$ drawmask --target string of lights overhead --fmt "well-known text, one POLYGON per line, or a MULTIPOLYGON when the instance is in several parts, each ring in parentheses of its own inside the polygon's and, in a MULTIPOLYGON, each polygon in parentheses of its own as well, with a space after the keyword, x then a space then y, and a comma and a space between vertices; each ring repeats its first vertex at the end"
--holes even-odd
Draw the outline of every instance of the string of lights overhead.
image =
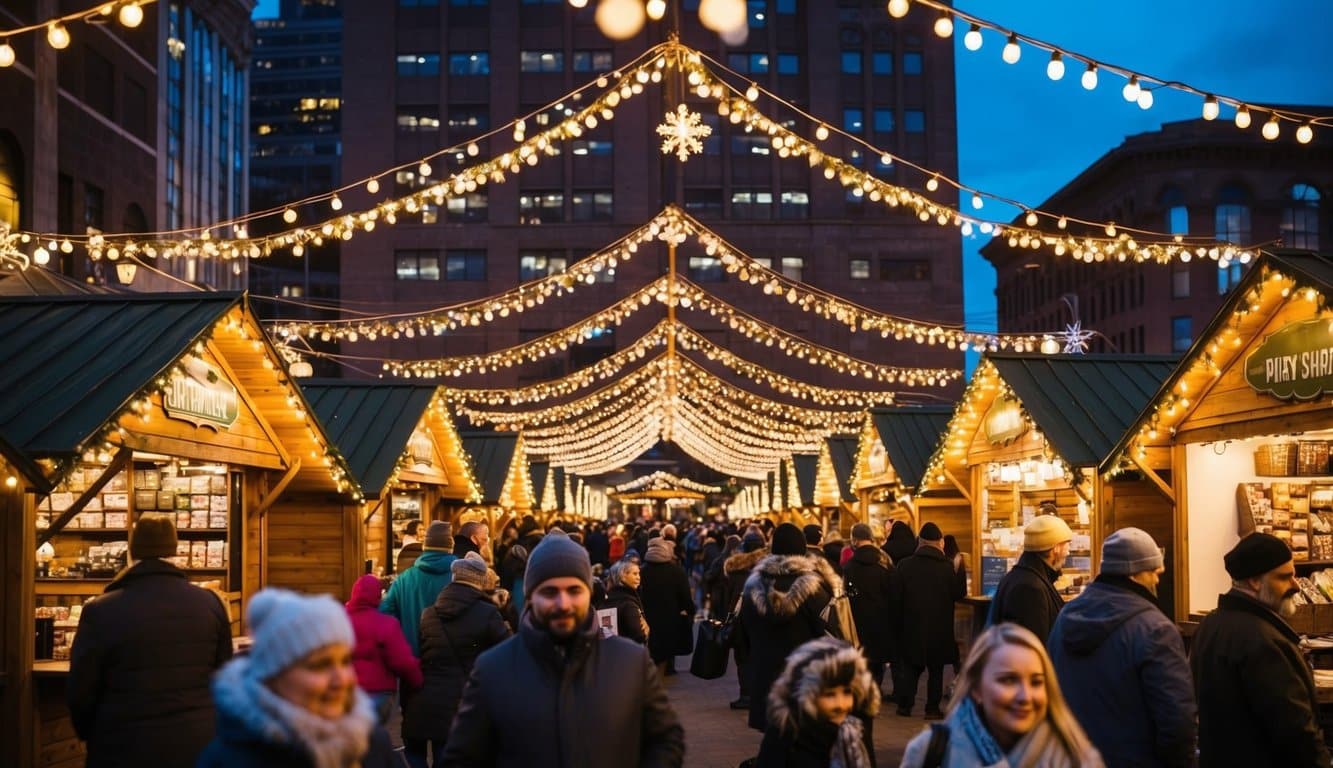
POLYGON ((70 13, 35 24, 8 29, 0 29, 0 68, 7 68, 16 65, 17 55, 9 40, 27 33, 45 30, 46 41, 51 48, 57 51, 67 49, 73 39, 66 25, 80 21, 92 24, 104 24, 114 15, 125 28, 136 28, 142 23, 144 16, 143 7, 157 0, 120 0, 116 2, 105 2, 84 10, 70 13))

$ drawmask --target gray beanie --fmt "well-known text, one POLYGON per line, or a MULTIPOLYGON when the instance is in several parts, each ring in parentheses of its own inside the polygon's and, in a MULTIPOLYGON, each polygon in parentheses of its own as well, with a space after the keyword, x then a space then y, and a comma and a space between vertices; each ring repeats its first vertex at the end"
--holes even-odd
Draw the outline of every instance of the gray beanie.
POLYGON ((472 587, 484 592, 488 592, 496 587, 497 578, 491 575, 488 565, 479 553, 474 551, 467 553, 465 557, 457 559, 450 565, 453 581, 472 587))
POLYGON ((325 646, 340 643, 350 650, 356 646, 356 638, 344 606, 329 595, 306 595, 280 588, 270 587, 257 592, 251 599, 247 608, 248 627, 253 643, 248 655, 249 660, 248 673, 260 681, 267 680, 291 666, 310 653, 325 646))
POLYGON ((1116 531, 1106 538, 1102 546, 1101 572, 1105 574, 1126 576, 1145 571, 1154 571, 1163 565, 1163 556, 1155 541, 1147 532, 1135 527, 1128 527, 1116 531))
POLYGON ((561 530, 553 528, 533 549, 529 556, 523 586, 525 595, 532 594, 541 583, 552 578, 571 577, 581 579, 591 590, 592 576, 590 559, 586 549, 571 539, 561 530))

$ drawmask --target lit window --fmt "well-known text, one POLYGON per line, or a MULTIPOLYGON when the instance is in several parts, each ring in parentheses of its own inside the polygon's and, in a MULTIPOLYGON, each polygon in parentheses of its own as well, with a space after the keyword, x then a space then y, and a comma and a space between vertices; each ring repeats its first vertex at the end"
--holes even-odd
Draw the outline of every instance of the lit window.
POLYGON ((440 57, 438 53, 422 53, 418 54, 411 53, 397 55, 396 72, 399 77, 429 77, 438 76, 440 72, 440 57))
POLYGON ((572 67, 574 72, 604 72, 613 69, 613 56, 611 51, 577 51, 573 53, 572 67))
POLYGON ((266 124, 259 124, 256 129, 257 134, 262 136, 271 134, 274 130, 272 125, 266 124))
POLYGON ((782 191, 780 198, 779 216, 783 219, 800 219, 807 218, 809 214, 809 197, 808 192, 801 190, 782 191))
POLYGON ((865 258, 853 258, 849 260, 849 279, 860 280, 870 279, 870 260, 865 258))
POLYGON ((576 156, 608 156, 612 154, 613 148, 613 142, 608 140, 589 140, 577 139, 572 142, 572 154, 576 156))
POLYGON ((804 261, 804 257, 781 257, 781 272, 786 278, 799 281, 803 279, 804 261))
POLYGON ((1178 316, 1172 318, 1171 324, 1172 328, 1172 352, 1183 352, 1188 351, 1192 343, 1192 318, 1189 316, 1178 316))
POLYGON ((485 52, 467 52, 463 53, 453 53, 448 56, 449 75, 460 76, 476 76, 489 75, 489 54, 485 52))
POLYGON ((864 129, 864 113, 862 109, 858 108, 844 108, 843 113, 843 129, 848 132, 853 133, 862 133, 864 129))
POLYGON ((873 111, 873 119, 874 131, 878 133, 890 133, 894 131, 895 125, 894 111, 892 109, 878 108, 873 111))
POLYGON ((737 190, 732 192, 731 201, 732 217, 738 219, 749 219, 766 220, 772 218, 772 208, 773 196, 770 190, 737 190))
POLYGON ((800 58, 798 54, 788 53, 779 53, 777 57, 778 74, 783 75, 796 75, 800 73, 800 58))
POLYGON ((563 251, 521 251, 519 257, 519 278, 522 283, 564 272, 568 264, 568 258, 563 251))
POLYGON ((484 281, 486 277, 486 252, 482 250, 470 250, 450 250, 446 252, 445 267, 445 279, 449 281, 484 281))
POLYGON ((1172 186, 1163 190, 1160 199, 1160 204, 1166 212, 1166 219, 1167 231, 1171 234, 1187 235, 1189 230, 1188 221, 1188 210, 1185 204, 1185 198, 1181 188, 1172 186))
POLYGON ((573 221, 610 221, 613 217, 613 194, 609 191, 575 191, 571 197, 571 217, 573 221))
POLYGON ((859 51, 841 51, 841 72, 845 74, 862 74, 862 53, 859 51))
POLYGON ((696 282, 721 282, 724 278, 724 271, 720 259, 708 256, 691 256, 689 260, 688 270, 690 279, 696 282))
POLYGON ((438 251, 428 250, 395 250, 396 280, 421 280, 438 281, 440 277, 440 263, 438 251))
POLYGON ((563 193, 557 192, 532 192, 521 194, 519 200, 520 224, 534 224, 559 222, 564 220, 563 203, 563 193))
POLYGON ((903 73, 906 75, 921 75, 923 70, 923 56, 921 52, 905 52, 903 56, 903 73))
POLYGON ((440 127, 440 120, 437 106, 398 106, 396 112, 396 126, 398 130, 410 132, 438 131, 440 127))
POLYGON ((477 191, 450 197, 446 200, 446 219, 453 222, 481 222, 487 220, 488 212, 488 193, 482 189, 477 191))
POLYGON ((892 52, 886 51, 876 51, 872 53, 872 75, 889 75, 893 74, 893 56, 892 52))
POLYGON ((904 113, 904 128, 907 133, 923 133, 925 129, 925 115, 923 110, 906 110, 904 113))
POLYGON ((304 97, 306 98, 299 99, 298 105, 298 110, 303 111, 308 111, 316 109, 319 101, 315 98, 304 97))
POLYGON ((553 73, 562 72, 564 68, 564 53, 559 51, 520 51, 520 71, 527 73, 553 73))
POLYGON ((1318 250, 1320 241, 1320 229, 1321 195, 1315 187, 1305 183, 1297 183, 1287 189, 1279 230, 1285 247, 1318 250))

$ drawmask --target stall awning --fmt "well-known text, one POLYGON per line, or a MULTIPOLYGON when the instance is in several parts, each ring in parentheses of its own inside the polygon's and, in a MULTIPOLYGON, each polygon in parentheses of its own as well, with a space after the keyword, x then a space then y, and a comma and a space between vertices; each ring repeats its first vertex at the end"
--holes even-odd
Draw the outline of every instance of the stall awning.
POLYGON ((818 454, 792 454, 792 464, 795 471, 795 480, 800 499, 787 499, 789 506, 796 506, 809 507, 815 505, 814 494, 818 472, 818 454))
POLYGON ((858 438, 854 435, 829 436, 826 440, 840 492, 841 500, 845 502, 855 502, 857 497, 851 486, 852 477, 855 472, 858 448, 858 438))
POLYGON ((903 485, 910 489, 918 489, 930 459, 948 428, 949 420, 953 412, 953 406, 900 406, 893 408, 877 408, 870 411, 878 435, 893 468, 903 485))
POLYGON ((491 505, 498 505, 505 488, 518 440, 518 433, 510 432, 475 431, 462 431, 460 435, 465 451, 471 459, 473 470, 482 494, 482 504, 491 505))
POLYGON ((337 380, 312 380, 300 382, 306 398, 334 444, 347 460, 355 482, 359 484, 368 499, 379 498, 398 464, 411 436, 430 406, 437 388, 433 386, 402 383, 356 382, 337 380))
POLYGON ((1108 456, 1175 367, 1179 359, 1173 356, 1147 355, 1061 355, 992 353, 985 355, 1057 452, 1070 466, 1097 466, 1108 456))

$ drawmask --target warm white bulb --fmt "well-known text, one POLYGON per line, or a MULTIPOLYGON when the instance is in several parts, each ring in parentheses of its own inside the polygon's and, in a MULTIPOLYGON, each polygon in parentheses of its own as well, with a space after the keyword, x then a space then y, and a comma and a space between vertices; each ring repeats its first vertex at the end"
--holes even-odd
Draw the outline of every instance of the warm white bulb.
POLYGON ((642 3, 638 0, 601 0, 595 14, 595 21, 600 31, 609 38, 616 40, 624 40, 632 37, 642 29, 646 16, 642 3))
POLYGON ((330 202, 332 210, 337 211, 343 209, 343 204, 340 198, 336 195, 334 195, 330 202))
POLYGON ((1038 222, 1038 215, 1034 212, 1030 211, 1026 214, 1025 221, 1026 225, 1030 227, 1035 227, 1038 222))
POLYGON ((978 194, 974 193, 972 197, 971 204, 974 209, 981 209, 984 205, 984 201, 982 197, 978 194))
POLYGON ((759 97, 759 91, 756 84, 751 84, 747 89, 745 93, 745 98, 749 101, 753 102, 759 97))
POLYGON ((33 261, 39 265, 45 265, 49 262, 50 258, 49 252, 44 247, 38 246, 33 253, 33 261))
POLYGON ((1296 134, 1297 141, 1302 144, 1307 144, 1313 139, 1313 133, 1312 126, 1308 123, 1302 125, 1297 129, 1296 134))
POLYGON ((934 26, 934 31, 937 36, 943 38, 949 38, 953 33, 954 25, 951 17, 947 12, 943 12, 936 20, 934 26))
POLYGON ((283 221, 289 224, 294 223, 297 218, 297 214, 294 209, 289 208, 284 211, 283 216, 283 221))
POLYGON ((59 50, 64 49, 70 44, 70 37, 68 32, 64 26, 58 23, 52 23, 48 25, 47 34, 47 39, 52 48, 59 50))
POLYGON ((816 135, 817 139, 822 141, 827 139, 830 136, 828 126, 821 124, 816 128, 816 135))
POLYGON ((1219 105, 1216 96, 1208 95, 1204 101, 1202 111, 1202 118, 1209 121, 1214 120, 1219 116, 1219 105))
POLYGON ((1154 102, 1154 97, 1152 91, 1147 89, 1141 89, 1137 97, 1136 102, 1140 108, 1145 110, 1150 109, 1154 102))
POLYGON ((937 190, 939 185, 937 177, 933 177, 926 182, 926 186, 927 190, 933 192, 937 190))
POLYGON ((1273 140, 1277 139, 1280 133, 1280 124, 1277 116, 1273 115, 1264 125, 1261 131, 1262 136, 1267 140, 1273 140))
POLYGON ((1235 124, 1238 128, 1245 129, 1251 125, 1251 116, 1247 106, 1241 105, 1236 114, 1234 120, 1235 124))
POLYGON ((1097 68, 1095 64, 1089 64, 1087 68, 1081 77, 1081 84, 1085 89, 1090 91, 1095 89, 1098 84, 1098 79, 1097 68))
POLYGON ((433 170, 427 162, 424 161, 419 164, 417 171, 418 175, 422 177, 428 177, 432 174, 433 170))
POLYGON ((118 17, 121 24, 128 28, 135 28, 139 26, 143 19, 143 11, 138 2, 131 2, 121 6, 118 17))
POLYGON ((1122 95, 1127 102, 1136 102, 1141 91, 1137 75, 1132 75, 1122 90, 1122 95))
POLYGON ((665 0, 648 0, 646 7, 646 11, 649 18, 655 21, 661 20, 664 16, 666 11, 666 4, 665 0))
POLYGON ((699 19, 706 28, 719 33, 732 30, 746 26, 746 16, 747 10, 745 0, 700 0, 698 11, 699 19))
POLYGON ((370 179, 366 185, 367 191, 372 194, 378 193, 380 187, 379 183, 377 179, 370 179))
POLYGON ((586 7, 588 0, 568 0, 571 6, 577 9, 581 9, 586 7))
POLYGON ((16 55, 12 46, 6 41, 0 43, 0 68, 4 68, 12 66, 16 59, 16 55))
POLYGON ((887 7, 887 11, 890 16, 894 18, 902 18, 908 13, 909 7, 909 0, 889 0, 887 7))
POLYGON ((969 30, 964 37, 964 47, 970 51, 978 51, 982 46, 983 40, 980 28, 977 24, 971 24, 969 30))
POLYGON ((1065 66, 1061 52, 1056 51, 1052 53, 1051 58, 1047 66, 1047 74, 1049 78, 1054 81, 1058 81, 1062 79, 1065 73, 1065 66))
POLYGON ((1002 51, 1002 60, 1009 64, 1014 64, 1020 59, 1021 51, 1015 35, 1011 34, 1002 51))

